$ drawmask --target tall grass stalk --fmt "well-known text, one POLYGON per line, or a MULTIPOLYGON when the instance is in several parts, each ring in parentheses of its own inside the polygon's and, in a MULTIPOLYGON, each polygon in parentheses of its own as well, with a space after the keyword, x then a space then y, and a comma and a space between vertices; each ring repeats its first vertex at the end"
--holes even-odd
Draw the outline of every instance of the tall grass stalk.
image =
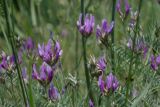
MULTIPOLYGON (((86 43, 87 39, 84 34, 83 36, 82 34, 82 47, 83 51, 82 49, 83 53, 84 64, 85 72, 87 87, 89 96, 90 100, 91 98, 93 102, 93 95, 90 87, 91 85, 90 84, 90 80, 89 71, 87 65, 88 64, 87 60, 86 47, 86 43)), ((84 22, 84 14, 85 16, 84 7, 84 0, 81 0, 81 8, 82 20, 81 21, 83 26, 84 22)))
POLYGON ((130 61, 129 70, 128 77, 126 82, 127 90, 126 88, 126 93, 125 106, 127 103, 129 92, 129 87, 131 83, 132 73, 132 66, 134 62, 133 63, 134 55, 134 50, 135 48, 137 35, 139 27, 139 18, 142 5, 142 1, 144 0, 140 0, 138 8, 138 14, 137 18, 136 23, 134 34, 133 40, 132 51, 132 55, 130 56, 132 56, 130 61))
POLYGON ((25 106, 27 106, 27 101, 25 91, 23 82, 22 78, 21 71, 20 67, 18 63, 18 57, 15 45, 14 46, 15 40, 14 42, 14 37, 11 32, 12 32, 10 26, 9 18, 10 19, 9 17, 7 5, 7 1, 5 0, 3 0, 4 8, 5 17, 6 21, 7 29, 7 37, 9 41, 11 46, 12 52, 15 58, 15 62, 18 75, 20 81, 20 85, 22 90, 23 99, 24 99, 25 106))
MULTIPOLYGON (((113 45, 114 47, 114 28, 115 28, 114 26, 111 34, 111 43, 112 41, 111 46, 111 60, 112 66, 112 70, 114 73, 114 67, 115 69, 114 65, 115 67, 114 58, 114 51, 112 47, 113 45)), ((115 24, 115 10, 116 4, 116 0, 113 0, 112 9, 112 20, 115 24)))

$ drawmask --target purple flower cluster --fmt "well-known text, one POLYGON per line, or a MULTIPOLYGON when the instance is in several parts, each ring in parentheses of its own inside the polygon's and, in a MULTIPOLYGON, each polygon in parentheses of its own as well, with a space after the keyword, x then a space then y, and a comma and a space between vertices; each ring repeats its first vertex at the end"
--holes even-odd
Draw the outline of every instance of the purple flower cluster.
POLYGON ((133 50, 134 52, 141 53, 143 54, 143 58, 146 58, 146 55, 148 51, 148 46, 143 42, 145 41, 139 40, 136 41, 134 49, 132 49, 133 47, 133 43, 132 39, 129 39, 127 43, 127 47, 133 50))
POLYGON ((120 16, 123 20, 128 16, 131 9, 129 4, 128 1, 129 0, 117 0, 117 2, 116 9, 120 16), (122 8, 122 1, 124 3, 125 7, 125 11, 123 13, 122 8))
POLYGON ((48 91, 49 99, 53 101, 58 100, 60 96, 56 87, 55 88, 53 84, 50 84, 50 87, 48 91))
MULTIPOLYGON (((22 53, 27 55, 28 56, 26 57, 31 56, 34 54, 35 56, 36 50, 35 42, 31 39, 33 38, 29 37, 25 39, 22 45, 19 50, 19 53, 23 54, 22 53)), ((22 55, 21 54, 21 56, 22 56, 22 55)))
POLYGON ((27 52, 28 53, 32 52, 35 48, 35 43, 33 41, 31 37, 28 37, 24 44, 24 48, 27 52))
POLYGON ((98 25, 97 24, 96 35, 97 39, 99 39, 103 44, 103 41, 106 42, 109 34, 112 32, 114 26, 114 22, 111 22, 110 26, 105 18, 104 20, 103 18, 102 22, 101 27, 98 25))
POLYGON ((90 14, 86 14, 85 18, 84 19, 84 23, 82 23, 82 14, 80 14, 79 19, 77 22, 77 27, 80 33, 84 36, 90 36, 92 33, 94 29, 95 21, 94 20, 94 16, 93 16, 90 14))
POLYGON ((19 51, 19 55, 17 56, 20 56, 20 54, 22 58, 22 54, 26 55, 28 58, 32 58, 31 59, 35 57, 37 52, 36 53, 36 49, 35 44, 31 37, 29 37, 22 43, 24 44, 20 47, 19 51))
POLYGON ((97 62, 97 67, 100 72, 102 72, 102 75, 105 71, 106 67, 107 64, 106 61, 104 57, 100 57, 98 61, 97 62))
POLYGON ((45 44, 43 43, 42 45, 38 44, 38 55, 42 60, 43 63, 42 64, 40 67, 39 71, 37 71, 36 64, 33 64, 32 69, 33 70, 32 74, 32 78, 39 81, 39 82, 42 86, 47 87, 50 83, 50 88, 48 90, 48 95, 50 100, 58 100, 59 96, 58 90, 54 87, 52 81, 56 68, 57 68, 56 65, 58 62, 62 54, 62 49, 61 51, 60 43, 57 41, 56 40, 53 46, 53 41, 50 39, 49 39, 47 44, 45 44))
POLYGON ((55 45, 53 49, 52 46, 53 48, 52 44, 52 40, 50 38, 48 42, 45 46, 45 44, 40 45, 39 43, 38 46, 38 51, 39 55, 43 61, 47 62, 47 63, 52 65, 56 63, 57 63, 58 60, 62 54, 62 51, 60 45, 58 41, 55 42, 55 45))
MULTIPOLYGON (((94 18, 95 17, 90 14, 86 14, 84 19, 84 23, 82 23, 82 14, 80 14, 79 19, 77 22, 77 27, 79 31, 82 35, 87 37, 91 35, 93 33, 94 29, 95 22, 94 18)), ((111 24, 108 24, 107 20, 105 19, 103 19, 102 22, 101 26, 99 25, 97 25, 96 32, 96 38, 102 43, 107 46, 107 44, 106 44, 109 34, 113 31, 114 23, 115 22, 111 22, 111 24)))
POLYGON ((40 68, 39 73, 38 73, 36 68, 36 64, 33 64, 33 71, 32 75, 33 79, 34 79, 38 80, 41 84, 45 86, 49 84, 52 80, 54 72, 54 70, 45 62, 44 61, 40 68))
POLYGON ((2 52, 1 56, 2 60, 2 62, 0 64, 0 68, 2 68, 7 71, 11 71, 15 69, 14 56, 13 55, 11 56, 7 56, 5 52, 2 52))
POLYGON ((160 55, 156 57, 157 56, 151 55, 150 59, 151 67, 154 71, 158 70, 158 66, 160 65, 160 55))
POLYGON ((119 83, 116 77, 111 73, 106 77, 106 80, 104 81, 102 76, 99 76, 98 83, 98 85, 100 88, 101 93, 104 93, 102 94, 107 93, 113 92, 118 88, 119 84, 119 83))
POLYGON ((107 65, 107 63, 104 57, 100 57, 98 60, 96 66, 97 64, 96 68, 99 69, 97 70, 101 72, 98 78, 98 85, 102 94, 105 95, 107 93, 113 92, 118 88, 119 84, 119 83, 116 77, 111 73, 106 77, 106 80, 103 80, 105 74, 105 70, 107 65))

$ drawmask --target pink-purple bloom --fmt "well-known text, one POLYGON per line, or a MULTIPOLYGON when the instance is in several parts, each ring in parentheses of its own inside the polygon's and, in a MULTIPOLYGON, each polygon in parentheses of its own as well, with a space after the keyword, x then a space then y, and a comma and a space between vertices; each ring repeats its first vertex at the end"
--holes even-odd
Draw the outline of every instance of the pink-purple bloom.
POLYGON ((106 83, 108 91, 112 91, 110 90, 115 91, 117 89, 119 84, 117 78, 111 73, 107 76, 106 81, 106 83))
POLYGON ((150 59, 151 67, 154 71, 158 70, 158 66, 160 65, 160 55, 156 57, 157 56, 151 55, 150 59))
POLYGON ((56 87, 55 88, 52 82, 50 85, 50 87, 48 91, 48 95, 50 100, 54 101, 58 100, 60 96, 58 91, 56 87))
POLYGON ((97 39, 101 40, 102 41, 106 41, 108 37, 108 36, 112 31, 114 26, 114 22, 111 22, 110 26, 105 18, 104 20, 103 18, 102 22, 101 27, 98 25, 97 24, 96 35, 97 39))
POLYGON ((1 56, 2 58, 2 62, 0 64, 1 67, 0 68, 4 68, 2 69, 9 71, 14 70, 15 66, 14 60, 14 56, 13 55, 11 56, 7 56, 5 52, 2 52, 1 56))
POLYGON ((119 84, 119 83, 116 77, 111 73, 106 77, 106 81, 103 80, 102 76, 100 76, 98 82, 98 86, 100 87, 100 91, 103 93, 107 92, 105 93, 113 92, 118 88, 119 84))
POLYGON ((97 67, 99 71, 100 70, 102 73, 105 72, 106 66, 106 61, 104 57, 100 57, 97 63, 97 67))
POLYGON ((94 107, 94 104, 92 100, 90 98, 89 103, 89 107, 94 107))
POLYGON ((50 38, 48 42, 45 46, 44 42, 42 45, 38 44, 38 51, 39 55, 42 59, 44 61, 48 63, 48 64, 52 64, 51 65, 56 63, 59 59, 62 54, 62 49, 61 51, 60 43, 57 41, 55 41, 55 44, 53 48, 52 40, 50 38))
POLYGON ((116 9, 120 15, 120 17, 124 19, 128 16, 131 9, 129 4, 128 1, 129 0, 117 0, 116 9), (124 3, 125 7, 124 6, 125 10, 123 13, 122 9, 122 3, 124 3))
POLYGON ((39 81, 43 86, 44 84, 44 86, 49 84, 52 80, 54 73, 54 69, 49 66, 46 62, 43 62, 43 63, 40 68, 39 73, 36 68, 36 64, 33 64, 33 69, 32 67, 33 71, 32 74, 32 78, 39 81))
POLYGON ((134 52, 141 53, 143 54, 143 58, 147 58, 146 57, 148 50, 148 46, 143 42, 145 41, 139 40, 136 41, 134 49, 132 49, 133 47, 133 43, 132 39, 129 39, 127 43, 127 47, 133 50, 134 52))
POLYGON ((90 36, 92 33, 94 29, 95 21, 94 20, 94 16, 93 16, 90 14, 86 14, 84 19, 84 23, 82 23, 82 14, 80 14, 79 19, 77 22, 77 27, 80 33, 84 36, 90 36))
POLYGON ((35 48, 35 44, 32 39, 31 37, 28 37, 24 44, 24 49, 27 50, 28 53, 32 52, 35 48))
POLYGON ((103 93, 105 88, 105 83, 103 79, 103 78, 102 74, 100 77, 99 75, 98 84, 99 87, 101 92, 103 93))

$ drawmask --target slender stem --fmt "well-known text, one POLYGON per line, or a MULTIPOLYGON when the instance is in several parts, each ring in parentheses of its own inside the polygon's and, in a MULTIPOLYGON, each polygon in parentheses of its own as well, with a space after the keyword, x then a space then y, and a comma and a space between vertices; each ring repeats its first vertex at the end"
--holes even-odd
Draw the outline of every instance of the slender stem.
POLYGON ((76 56, 75 54, 76 63, 75 68, 77 72, 76 73, 76 77, 79 78, 79 74, 78 69, 77 70, 79 63, 79 59, 78 61, 79 57, 78 53, 79 47, 79 36, 77 30, 76 33, 76 38, 75 42, 76 40, 75 46, 75 50, 76 56))
POLYGON ((129 92, 129 88, 130 84, 131 80, 130 82, 132 75, 132 71, 131 73, 132 69, 133 62, 134 56, 134 51, 136 43, 137 33, 138 33, 139 21, 139 16, 142 5, 142 0, 140 0, 138 10, 138 16, 136 22, 135 31, 133 40, 132 51, 132 56, 130 62, 129 68, 129 72, 128 77, 126 83, 127 88, 126 93, 125 106, 127 103, 129 92))
MULTIPOLYGON (((84 37, 82 37, 82 41, 83 53, 84 65, 85 69, 85 73, 87 86, 88 91, 90 99, 93 101, 93 97, 90 86, 90 80, 89 71, 87 66, 87 62, 86 49, 86 38, 84 37)), ((83 35, 82 34, 82 36, 83 36, 83 35)))
MULTIPOLYGON (((114 47, 114 26, 111 34, 111 39, 112 43, 111 48, 111 57, 112 69, 114 73, 114 65, 115 67, 114 60, 114 51, 112 47, 113 45, 114 47)), ((112 11, 112 20, 115 24, 115 10, 116 0, 113 0, 112 11)))
POLYGON ((7 16, 9 16, 7 8, 7 1, 5 0, 3 0, 4 6, 4 10, 7 27, 8 36, 7 37, 11 45, 12 51, 13 54, 15 58, 15 62, 18 75, 20 81, 20 85, 22 90, 23 97, 25 105, 26 107, 27 105, 27 101, 25 93, 24 86, 22 81, 21 72, 18 62, 17 58, 18 58, 17 54, 15 49, 16 49, 14 45, 14 38, 12 34, 11 36, 11 31, 9 21, 9 17, 7 16))
POLYGON ((82 19, 81 22, 83 26, 84 24, 84 13, 85 15, 84 8, 84 0, 81 0, 81 9, 82 19))
POLYGON ((92 0, 89 0, 89 1, 85 9, 86 14, 88 10, 88 9, 90 6, 92 2, 92 0))
MULTIPOLYGON (((79 50, 79 35, 78 35, 78 31, 76 30, 76 40, 75 41, 77 42, 75 43, 75 50, 76 52, 75 53, 77 54, 75 55, 75 60, 77 61, 75 63, 76 63, 75 68, 76 69, 76 79, 79 80, 79 71, 78 71, 78 66, 79 66, 79 54, 78 54, 78 50, 79 50)), ((79 86, 76 87, 76 89, 77 91, 76 91, 76 98, 78 98, 78 93, 79 93, 79 86)), ((76 100, 78 100, 76 99, 76 100)), ((73 92, 74 93, 74 92, 73 92)))
POLYGON ((74 93, 74 89, 72 87, 72 106, 75 107, 75 100, 74 93))
POLYGON ((102 94, 99 95, 98 106, 102 105, 101 104, 102 98, 102 94))
MULTIPOLYGON (((33 70, 29 69, 29 86, 28 84, 29 90, 29 97, 30 105, 31 107, 35 107, 35 101, 33 95, 32 91, 33 93, 32 88, 32 75, 31 71, 33 70)), ((29 65, 32 64, 32 61, 29 61, 29 65)), ((31 66, 30 65, 30 67, 31 67, 31 66)))
MULTIPOLYGON (((89 95, 89 98, 93 101, 94 101, 92 93, 90 86, 90 80, 89 71, 87 65, 87 60, 86 47, 86 43, 87 37, 86 39, 85 35, 82 35, 82 42, 83 54, 84 64, 85 72, 87 87, 89 95)), ((81 0, 81 9, 82 19, 81 21, 83 26, 84 23, 84 13, 85 15, 84 8, 84 0, 81 0)))

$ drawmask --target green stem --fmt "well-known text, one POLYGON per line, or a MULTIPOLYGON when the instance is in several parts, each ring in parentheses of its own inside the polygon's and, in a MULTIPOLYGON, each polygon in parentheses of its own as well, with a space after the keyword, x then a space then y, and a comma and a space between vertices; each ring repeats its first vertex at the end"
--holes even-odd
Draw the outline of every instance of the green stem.
POLYGON ((15 62, 18 75, 20 81, 20 85, 22 90, 23 97, 25 105, 26 107, 27 105, 27 101, 25 93, 24 86, 22 80, 21 72, 18 62, 17 57, 18 59, 17 53, 15 52, 17 52, 15 47, 14 44, 14 38, 12 34, 11 36, 11 31, 9 21, 9 17, 7 16, 9 16, 7 8, 7 1, 5 0, 3 0, 4 6, 5 19, 6 19, 7 30, 8 34, 7 33, 8 36, 7 37, 11 45, 12 51, 13 54, 15 58, 15 62))
MULTIPOLYGON (((87 65, 88 64, 87 61, 86 48, 86 43, 87 37, 86 39, 85 35, 82 35, 82 42, 83 54, 84 64, 85 72, 87 87, 89 95, 89 98, 93 101, 94 101, 92 93, 90 86, 90 80, 89 71, 87 65)), ((82 19, 81 21, 83 26, 84 23, 84 13, 85 15, 84 8, 84 0, 81 0, 81 9, 82 19)))
POLYGON ((75 47, 75 53, 76 53, 75 57, 76 61, 76 65, 75 68, 77 72, 76 73, 76 77, 79 78, 79 73, 77 67, 78 69, 79 61, 78 62, 79 57, 78 53, 79 47, 79 36, 77 30, 76 33, 76 38, 75 42, 76 40, 75 47))
POLYGON ((137 33, 138 33, 139 21, 139 17, 142 5, 142 0, 140 0, 138 10, 138 16, 136 22, 135 30, 134 35, 132 49, 132 56, 130 61, 129 70, 128 79, 127 77, 126 86, 127 86, 126 95, 125 104, 127 107, 126 103, 127 105, 127 102, 129 94, 129 87, 131 82, 132 72, 131 73, 132 69, 133 62, 134 56, 134 51, 136 43, 137 33))
MULTIPOLYGON (((33 70, 29 69, 29 97, 30 105, 31 107, 35 107, 35 103, 33 95, 32 91, 33 93, 32 88, 32 72, 31 71, 33 70)), ((33 61, 29 61, 29 66, 32 62, 33 61)))
POLYGON ((93 97, 90 86, 90 80, 89 71, 87 66, 87 62, 86 49, 86 41, 87 37, 86 39, 82 34, 82 41, 83 53, 84 65, 85 69, 85 73, 87 86, 88 91, 90 99, 93 101, 93 97))
MULTIPOLYGON (((112 47, 113 45, 114 47, 114 28, 115 28, 114 26, 111 34, 111 39, 112 43, 111 48, 111 57, 112 69, 114 73, 115 68, 113 67, 115 66, 114 61, 114 51, 112 47)), ((112 20, 115 24, 115 10, 116 0, 113 0, 112 11, 112 20)))
POLYGON ((102 98, 102 94, 99 95, 98 106, 102 105, 101 104, 102 98))
POLYGON ((89 0, 89 1, 85 9, 86 14, 88 12, 88 8, 89 8, 92 2, 92 0, 89 0))
POLYGON ((75 100, 74 93, 74 89, 72 87, 72 106, 75 107, 75 100))

